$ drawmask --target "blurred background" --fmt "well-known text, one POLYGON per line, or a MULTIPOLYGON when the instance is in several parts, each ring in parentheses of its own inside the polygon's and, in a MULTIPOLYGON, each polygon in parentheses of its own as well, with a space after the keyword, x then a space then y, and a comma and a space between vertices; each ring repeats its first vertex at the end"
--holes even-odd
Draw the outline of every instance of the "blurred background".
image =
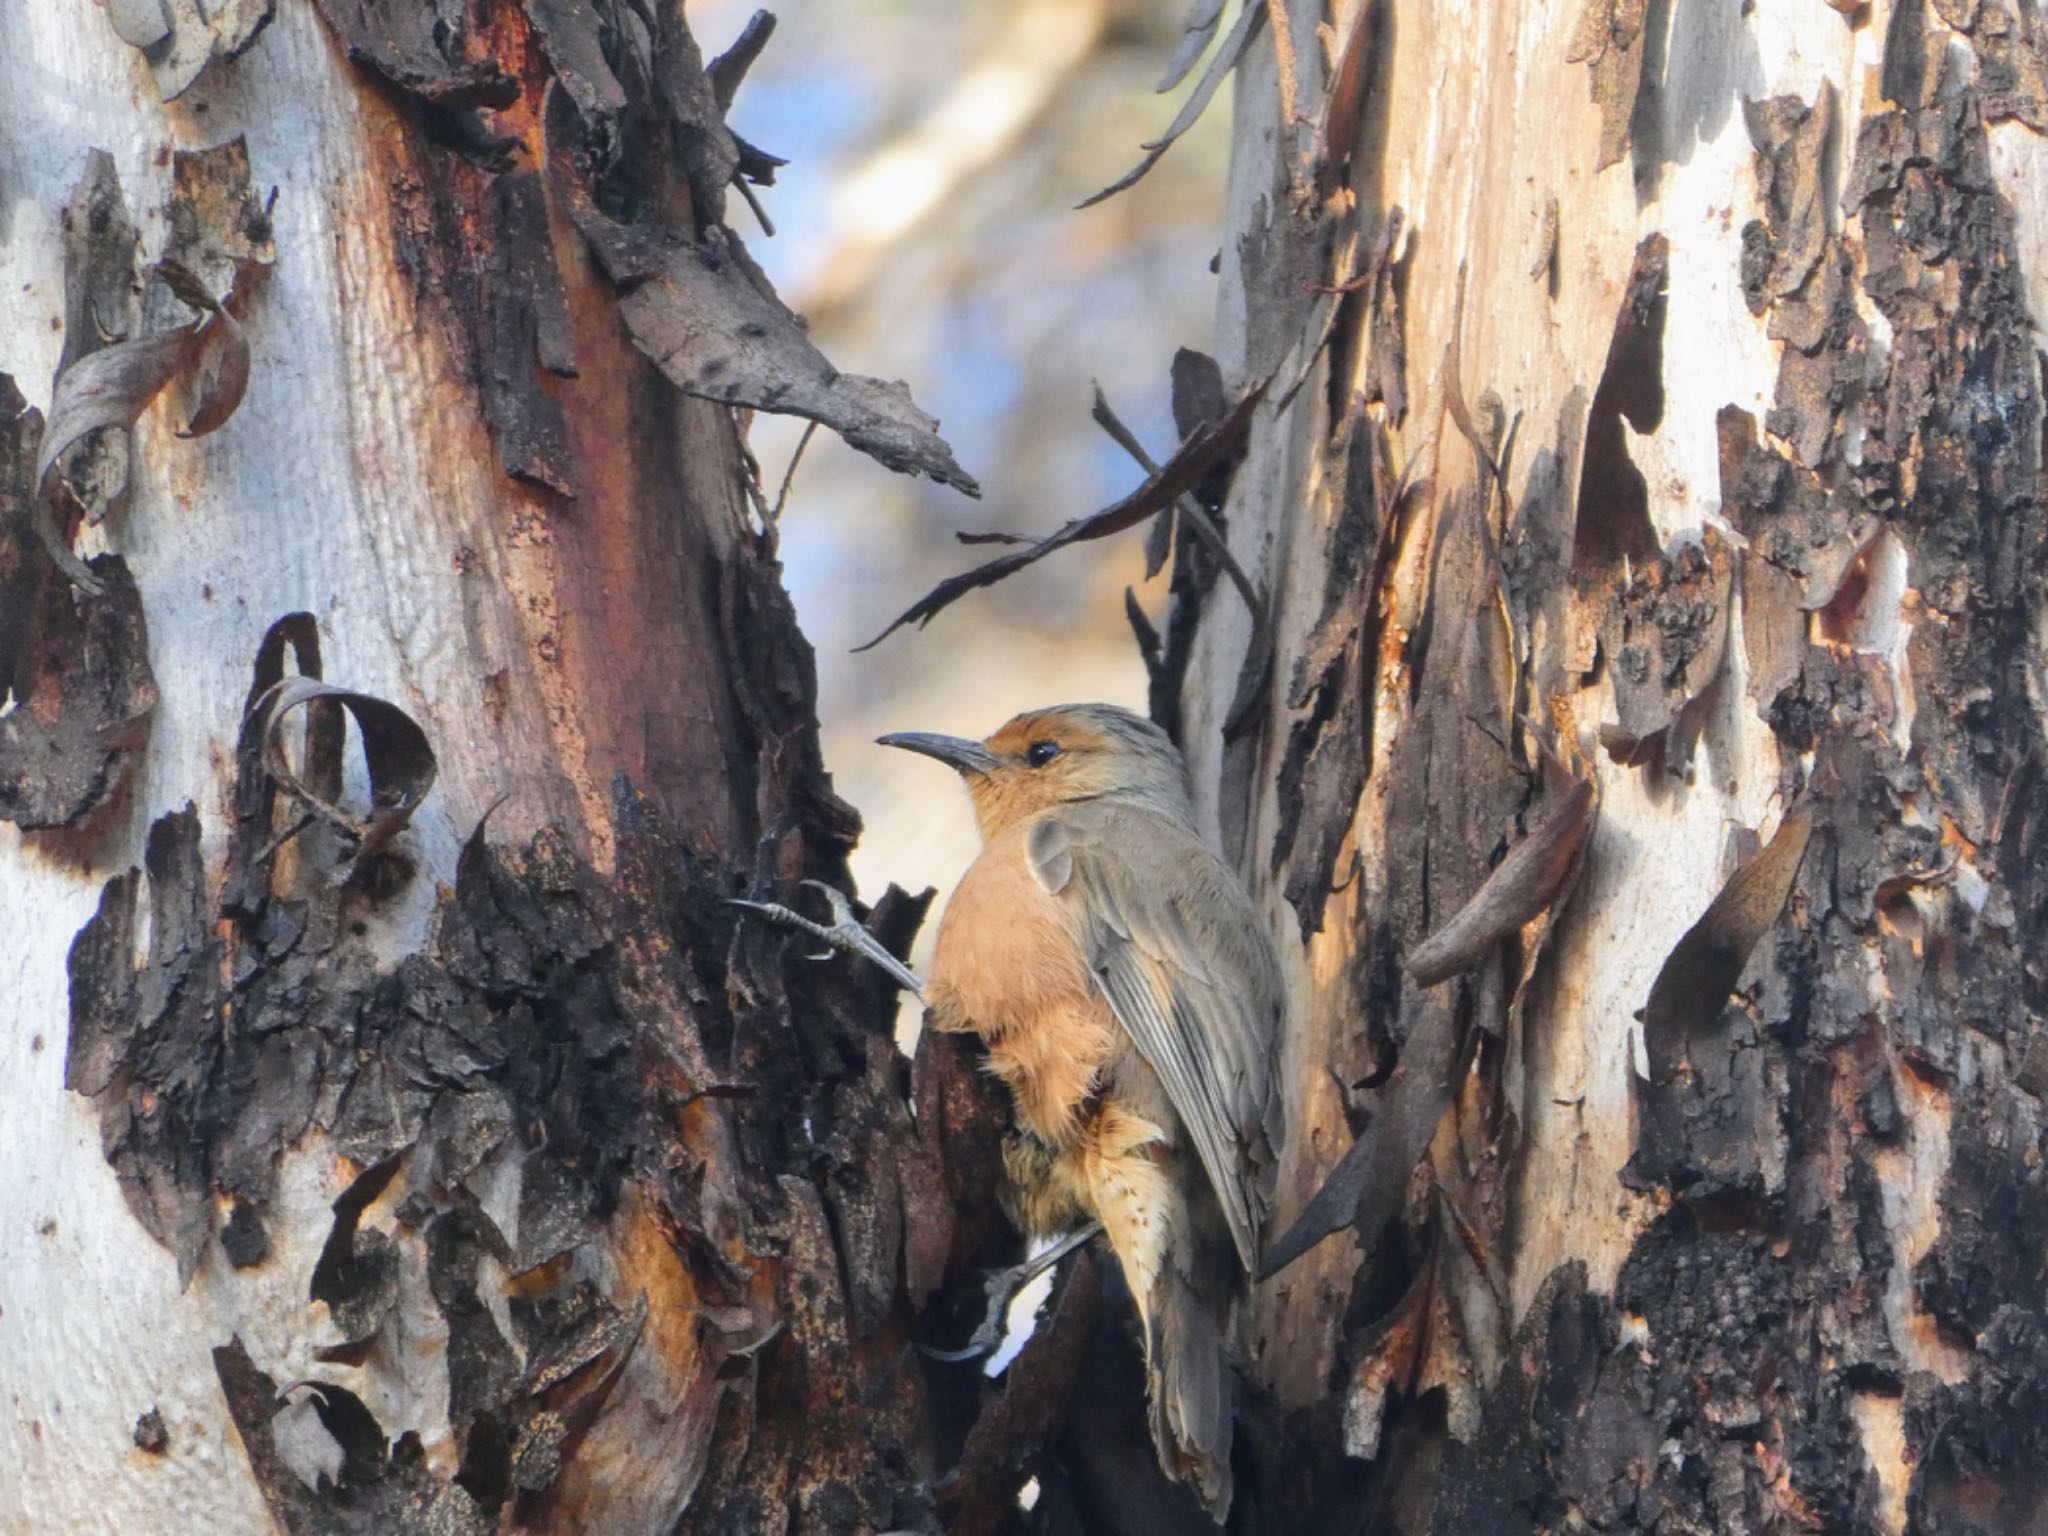
MULTIPOLYGON (((976 847, 965 795, 938 764, 872 745, 885 730, 930 730, 979 737, 1026 707, 1095 698, 1144 709, 1145 675, 1122 608, 1128 584, 1158 621, 1166 580, 1143 586, 1143 530, 1067 550, 865 653, 852 653, 938 581, 1000 551, 958 544, 955 530, 1043 534, 1130 491, 1143 474, 1089 419, 1092 380, 1159 459, 1174 446, 1167 371, 1178 346, 1208 350, 1228 145, 1229 90, 1138 186, 1086 211, 1074 205, 1125 173, 1170 120, 1187 88, 1154 94, 1188 0, 770 0, 780 26, 740 92, 731 121, 754 144, 791 162, 759 196, 777 234, 765 239, 736 198, 727 215, 826 353, 843 370, 906 381, 984 491, 980 500, 890 473, 821 430, 809 441, 781 521, 781 552, 802 625, 817 649, 825 761, 868 827, 854 862, 863 897, 872 900, 889 882, 948 891, 976 847)), ((755 9, 749 0, 690 0, 691 25, 708 57, 726 48, 755 9)), ((804 424, 764 414, 750 435, 772 503, 804 424)), ((922 969, 934 926, 928 923, 916 961, 922 969)))

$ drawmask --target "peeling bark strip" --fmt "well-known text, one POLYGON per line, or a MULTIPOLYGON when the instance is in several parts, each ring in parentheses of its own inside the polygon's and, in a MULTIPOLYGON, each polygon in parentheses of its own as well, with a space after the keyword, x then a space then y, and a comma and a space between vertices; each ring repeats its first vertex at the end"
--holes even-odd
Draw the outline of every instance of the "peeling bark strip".
POLYGON ((0 701, 14 704, 0 719, 0 817, 31 831, 73 825, 101 805, 123 784, 143 744, 159 694, 148 661, 146 630, 139 593, 120 556, 97 556, 87 571, 100 597, 80 600, 43 551, 37 489, 46 436, 40 414, 29 407, 10 377, 0 373, 0 701))

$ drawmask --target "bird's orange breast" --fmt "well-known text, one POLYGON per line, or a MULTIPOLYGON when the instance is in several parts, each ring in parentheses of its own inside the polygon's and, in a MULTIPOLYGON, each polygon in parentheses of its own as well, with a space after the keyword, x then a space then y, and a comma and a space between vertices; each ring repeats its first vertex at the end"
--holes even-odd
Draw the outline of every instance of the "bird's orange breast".
POLYGON ((1014 1092, 1020 1117, 1032 1132, 1054 1147, 1071 1146, 1080 1132, 1079 1116, 1121 1043, 1121 1032, 1091 978, 1058 902, 1032 875, 1026 855, 1024 826, 995 837, 971 866, 950 899, 939 928, 931 978, 933 1022, 940 1029, 973 1031, 987 1040, 991 1067, 1014 1092))

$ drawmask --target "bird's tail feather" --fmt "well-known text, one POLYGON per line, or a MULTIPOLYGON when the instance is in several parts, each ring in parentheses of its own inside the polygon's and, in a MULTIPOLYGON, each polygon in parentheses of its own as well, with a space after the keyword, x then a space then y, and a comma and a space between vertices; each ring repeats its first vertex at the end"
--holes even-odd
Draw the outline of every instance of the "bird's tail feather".
POLYGON ((1152 1435, 1166 1474, 1193 1487, 1215 1521, 1222 1522, 1233 1498, 1230 1456, 1233 1429, 1230 1372, 1222 1331, 1223 1301, 1204 1296, 1170 1263, 1154 1288, 1147 1367, 1152 1435))

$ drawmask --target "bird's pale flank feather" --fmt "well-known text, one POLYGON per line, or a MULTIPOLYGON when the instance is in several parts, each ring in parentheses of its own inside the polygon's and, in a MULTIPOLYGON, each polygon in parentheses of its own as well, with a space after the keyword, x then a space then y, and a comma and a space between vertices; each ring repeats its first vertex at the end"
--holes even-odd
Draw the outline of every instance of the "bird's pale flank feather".
POLYGON ((1267 1210, 1279 1127, 1271 1064, 1281 1008, 1281 982, 1269 948, 1259 940, 1257 915, 1235 878, 1185 824, 1112 797, 1061 806, 1032 825, 1026 846, 1034 875, 1063 905, 1080 950, 1122 1028, 1165 1087, 1222 1207, 1239 1259, 1247 1271, 1256 1270, 1260 1230, 1267 1210))

